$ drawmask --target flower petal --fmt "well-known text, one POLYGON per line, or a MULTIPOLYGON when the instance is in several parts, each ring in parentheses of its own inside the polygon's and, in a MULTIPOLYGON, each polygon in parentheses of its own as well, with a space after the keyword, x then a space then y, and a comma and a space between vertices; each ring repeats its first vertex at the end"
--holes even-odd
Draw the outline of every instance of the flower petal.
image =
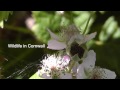
POLYGON ((84 41, 84 43, 92 39, 96 36, 97 32, 95 32, 91 34, 85 36, 84 41))
POLYGON ((49 40, 48 43, 48 47, 47 48, 55 50, 61 50, 67 47, 65 43, 60 42, 56 40, 49 40))
POLYGON ((82 65, 86 70, 89 69, 90 71, 94 68, 96 59, 96 53, 92 50, 90 50, 87 55, 87 56, 83 61, 82 65))
POLYGON ((87 77, 84 71, 84 67, 81 65, 79 65, 77 72, 77 79, 86 79, 87 77))
POLYGON ((64 73, 66 74, 61 74, 60 77, 60 79, 72 79, 72 74, 70 73, 64 73))
POLYGON ((59 40, 59 37, 55 34, 52 32, 50 31, 52 30, 47 29, 52 39, 59 40))
MULTIPOLYGON (((112 71, 107 69, 103 69, 102 75, 103 74, 102 80, 103 79, 115 79, 116 77, 116 76, 115 72, 112 71)), ((101 67, 101 69, 102 69, 102 68, 101 67)))

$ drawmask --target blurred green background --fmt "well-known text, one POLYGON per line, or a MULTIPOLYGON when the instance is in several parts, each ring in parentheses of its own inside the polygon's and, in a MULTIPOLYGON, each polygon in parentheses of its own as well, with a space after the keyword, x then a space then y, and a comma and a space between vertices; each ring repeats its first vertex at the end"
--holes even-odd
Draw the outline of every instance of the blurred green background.
MULTIPOLYGON (((2 10, 1 12, 0 10, 0 26, 4 29, 0 28, 0 74, 1 74, 0 78, 6 78, 11 79, 9 78, 20 79, 28 78, 30 77, 38 70, 40 61, 41 61, 44 56, 44 55, 49 54, 56 52, 57 51, 46 49, 47 48, 41 49, 33 49, 29 48, 15 49, 8 48, 7 44, 29 44, 27 43, 34 44, 46 44, 46 48, 47 46, 47 42, 50 38, 50 36, 48 32, 47 33, 47 28, 51 29, 54 33, 58 34, 60 29, 67 26, 71 24, 75 24, 83 33, 83 31, 86 25, 88 19, 92 11, 40 11, 16 11, 12 12, 8 11, 4 11, 4 15, 2 10), (7 22, 6 18, 8 18, 7 22), (2 20, 5 19, 4 21, 2 20)), ((87 46, 95 51, 97 56, 96 65, 105 68, 109 69, 113 71, 117 74, 117 78, 120 78, 120 49, 119 51, 120 45, 120 12, 118 11, 95 11, 94 10, 95 14, 93 14, 91 18, 87 29, 87 33, 97 32, 97 36, 92 40, 87 43, 87 46)))

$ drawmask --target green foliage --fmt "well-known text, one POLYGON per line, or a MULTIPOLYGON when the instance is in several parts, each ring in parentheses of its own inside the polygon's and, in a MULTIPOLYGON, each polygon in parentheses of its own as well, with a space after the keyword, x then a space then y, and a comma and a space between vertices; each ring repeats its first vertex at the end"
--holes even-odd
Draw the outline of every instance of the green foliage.
POLYGON ((57 25, 59 24, 57 24, 56 23, 60 22, 59 21, 59 17, 54 16, 54 14, 47 14, 47 12, 43 12, 33 11, 33 16, 35 19, 36 23, 33 27, 33 30, 35 34, 37 39, 42 41, 42 42, 46 43, 49 37, 48 33, 47 32, 47 27, 50 28, 50 25, 54 27, 52 28, 50 29, 54 29, 53 28, 56 29, 56 26, 57 25), (52 21, 53 23, 54 21, 56 25, 54 25, 52 23, 52 21), (57 19, 56 21, 54 20, 57 19))
POLYGON ((0 11, 0 27, 3 28, 4 24, 4 20, 7 21, 9 14, 12 14, 14 12, 10 11, 0 11))
POLYGON ((47 31, 47 28, 51 29, 53 32, 57 33, 60 27, 63 26, 67 25, 70 21, 68 17, 66 16, 67 14, 66 15, 62 15, 56 12, 52 12, 38 11, 33 11, 32 14, 36 22, 32 29, 35 34, 36 38, 44 43, 47 43, 48 39, 50 39, 50 37, 47 31))

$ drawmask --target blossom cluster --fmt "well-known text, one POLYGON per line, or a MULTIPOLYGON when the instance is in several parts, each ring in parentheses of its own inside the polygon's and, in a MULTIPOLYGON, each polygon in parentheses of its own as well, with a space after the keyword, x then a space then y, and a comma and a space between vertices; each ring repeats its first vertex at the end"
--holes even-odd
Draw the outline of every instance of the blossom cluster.
POLYGON ((96 36, 97 33, 96 32, 86 35, 81 34, 79 29, 74 25, 71 25, 66 28, 62 29, 60 35, 58 35, 54 34, 51 30, 48 29, 49 35, 50 33, 51 38, 48 42, 48 47, 46 48, 54 50, 59 50, 59 53, 57 54, 52 55, 48 55, 40 62, 42 63, 41 68, 42 69, 38 70, 38 74, 41 78, 50 79, 115 79, 116 77, 116 75, 114 71, 109 70, 105 68, 101 68, 101 67, 95 65, 96 59, 96 52, 95 54, 94 50, 88 50, 86 46, 86 42, 90 41, 92 39, 96 36))

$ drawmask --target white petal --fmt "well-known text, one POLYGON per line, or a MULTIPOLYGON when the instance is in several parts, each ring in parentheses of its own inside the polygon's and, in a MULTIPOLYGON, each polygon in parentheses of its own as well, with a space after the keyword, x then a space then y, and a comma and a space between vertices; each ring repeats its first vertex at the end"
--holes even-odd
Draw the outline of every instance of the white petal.
POLYGON ((87 77, 84 71, 84 67, 81 65, 79 65, 77 72, 77 79, 86 79, 87 77))
POLYGON ((38 70, 37 73, 38 77, 42 71, 43 70, 38 70))
POLYGON ((103 69, 103 73, 102 71, 103 77, 101 78, 106 79, 115 79, 116 77, 116 76, 115 72, 112 71, 107 69, 103 69))
POLYGON ((96 53, 92 50, 90 50, 87 55, 87 56, 83 61, 82 65, 86 70, 89 69, 90 71, 94 68, 96 59, 96 53))
POLYGON ((97 33, 95 32, 91 34, 85 36, 84 41, 84 43, 92 39, 96 36, 97 33))
POLYGON ((59 37, 48 29, 47 29, 52 39, 59 40, 59 37))
POLYGON ((66 48, 66 44, 65 43, 54 40, 49 40, 48 43, 48 47, 47 48, 55 50, 61 50, 65 48, 66 48))
POLYGON ((44 74, 43 73, 41 77, 47 79, 53 79, 45 73, 44 74))
POLYGON ((61 74, 60 77, 60 79, 72 79, 72 74, 70 73, 64 73, 66 74, 61 74))

